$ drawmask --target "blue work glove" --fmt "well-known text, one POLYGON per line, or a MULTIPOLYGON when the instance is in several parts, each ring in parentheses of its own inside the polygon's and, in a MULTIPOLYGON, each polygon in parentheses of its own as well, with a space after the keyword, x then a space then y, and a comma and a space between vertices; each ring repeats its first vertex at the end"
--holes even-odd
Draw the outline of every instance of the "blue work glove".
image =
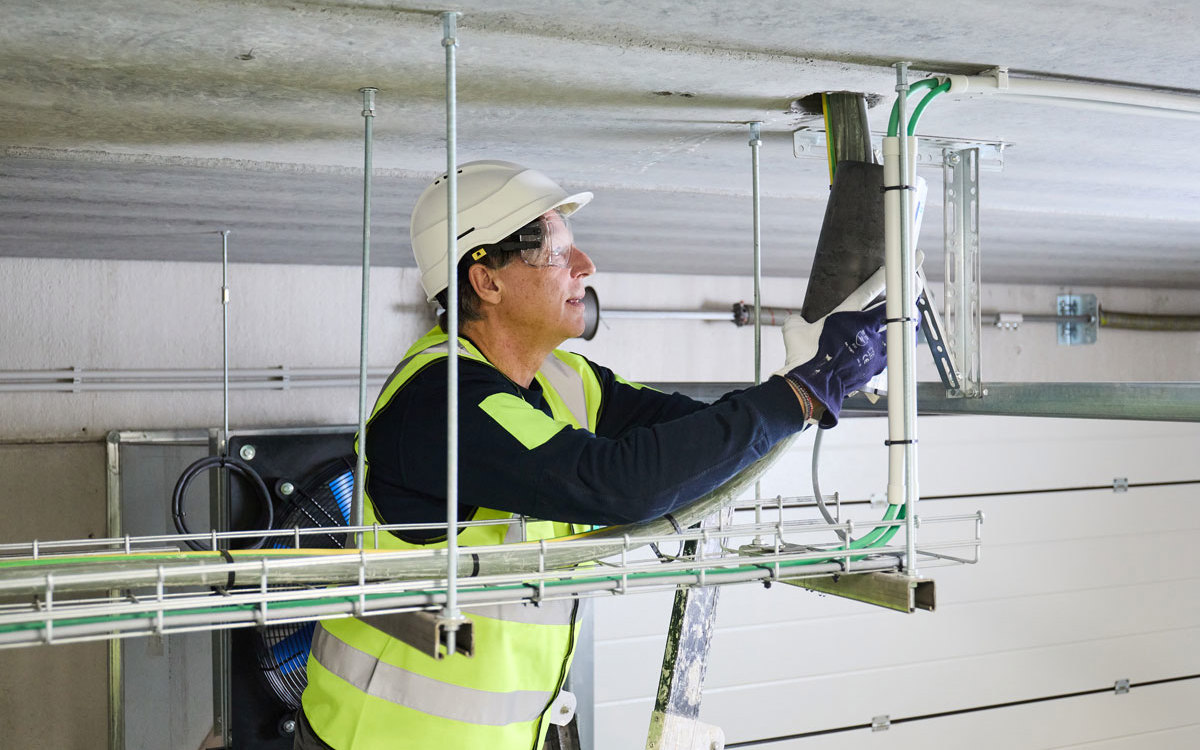
POLYGON ((775 373, 808 390, 825 410, 819 421, 822 428, 829 428, 837 424, 844 398, 850 393, 859 389, 886 367, 886 312, 884 302, 866 310, 861 309, 882 291, 884 279, 881 268, 833 311, 818 321, 810 323, 798 315, 789 315, 783 326, 787 360, 783 368, 775 373))

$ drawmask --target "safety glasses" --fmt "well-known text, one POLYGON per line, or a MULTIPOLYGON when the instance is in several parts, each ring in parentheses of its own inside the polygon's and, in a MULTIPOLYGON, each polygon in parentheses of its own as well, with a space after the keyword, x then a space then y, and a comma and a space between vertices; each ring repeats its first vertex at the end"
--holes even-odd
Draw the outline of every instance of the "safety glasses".
POLYGON ((569 267, 574 246, 572 230, 567 219, 556 211, 543 216, 523 230, 520 238, 523 244, 537 242, 536 246, 520 249, 520 256, 523 262, 534 268, 556 267, 563 268, 569 267), (536 228, 536 231, 526 234, 527 230, 536 228))

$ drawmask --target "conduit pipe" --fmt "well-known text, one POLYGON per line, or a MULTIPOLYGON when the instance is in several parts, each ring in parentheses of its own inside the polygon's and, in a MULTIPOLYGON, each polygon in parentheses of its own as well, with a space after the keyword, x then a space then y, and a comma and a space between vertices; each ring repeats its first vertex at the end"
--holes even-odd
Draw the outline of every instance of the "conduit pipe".
MULTIPOLYGON (((198 391, 224 389, 227 384, 220 370, 192 369, 121 370, 117 369, 94 370, 73 368, 60 370, 0 371, 0 392, 56 392, 188 390, 198 391)), ((356 368, 297 368, 282 367, 231 370, 228 388, 244 390, 284 390, 307 387, 352 387, 356 382, 356 368)), ((378 385, 386 378, 391 369, 375 368, 368 371, 370 380, 378 385)))
POLYGON ((1168 331, 1172 332, 1193 331, 1200 331, 1200 316, 1192 315, 1149 314, 1122 312, 1107 310, 1101 307, 1099 311, 1099 326, 1107 328, 1146 331, 1168 331))
POLYGON ((1001 67, 977 76, 953 75, 944 76, 950 83, 949 93, 963 95, 1001 95, 1034 98, 1046 101, 1096 107, 1127 113, 1193 119, 1200 118, 1200 96, 1097 83, 1036 79, 1010 76, 1007 68, 1001 67))
MULTIPOLYGON (((912 212, 910 196, 916 185, 915 160, 908 157, 916 152, 916 138, 907 136, 888 136, 883 139, 884 165, 884 186, 887 343, 889 358, 887 371, 888 389, 888 438, 889 467, 888 500, 891 505, 904 505, 907 543, 906 574, 916 576, 915 531, 917 488, 915 349, 917 324, 915 284, 916 266, 912 235, 912 212)), ((905 123, 908 85, 907 63, 897 63, 897 108, 900 123, 905 123)))

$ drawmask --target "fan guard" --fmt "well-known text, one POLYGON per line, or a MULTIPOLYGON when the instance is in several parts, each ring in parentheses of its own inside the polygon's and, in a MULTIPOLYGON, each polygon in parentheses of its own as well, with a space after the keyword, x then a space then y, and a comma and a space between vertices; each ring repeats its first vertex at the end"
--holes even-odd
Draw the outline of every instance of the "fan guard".
MULTIPOLYGON (((280 520, 276 525, 276 529, 348 526, 354 489, 353 457, 342 457, 320 468, 301 487, 294 491, 277 516, 280 520)), ((278 699, 291 710, 299 709, 302 694, 307 684, 307 660, 315 628, 315 622, 302 623, 270 624, 259 630, 255 643, 255 652, 261 672, 278 699)), ((300 535, 300 546, 306 548, 336 549, 346 547, 348 533, 325 532, 300 535)), ((276 549, 293 548, 295 537, 275 537, 265 546, 276 549)))

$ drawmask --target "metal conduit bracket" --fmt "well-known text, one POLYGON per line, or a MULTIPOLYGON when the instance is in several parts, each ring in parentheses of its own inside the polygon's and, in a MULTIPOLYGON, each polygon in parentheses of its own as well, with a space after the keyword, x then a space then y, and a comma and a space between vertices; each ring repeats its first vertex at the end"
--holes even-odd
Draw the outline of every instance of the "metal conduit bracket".
POLYGON ((1056 305, 1057 315, 1061 317, 1086 316, 1087 322, 1068 320, 1057 323, 1057 341, 1060 346, 1092 345, 1096 343, 1099 318, 1098 298, 1093 294, 1062 294, 1057 296, 1056 305))
MULTIPOLYGON (((447 654, 448 639, 447 631, 444 627, 445 620, 434 613, 425 611, 375 615, 367 615, 363 618, 365 622, 389 635, 398 639, 436 660, 442 660, 447 654)), ((471 658, 474 654, 473 639, 473 624, 470 619, 462 618, 458 623, 455 642, 455 652, 471 658)))
POLYGON ((784 579, 781 582, 820 593, 829 594, 855 600, 905 613, 911 613, 917 610, 935 611, 935 582, 931 579, 910 577, 901 573, 877 572, 848 575, 836 575, 828 578, 784 579))

